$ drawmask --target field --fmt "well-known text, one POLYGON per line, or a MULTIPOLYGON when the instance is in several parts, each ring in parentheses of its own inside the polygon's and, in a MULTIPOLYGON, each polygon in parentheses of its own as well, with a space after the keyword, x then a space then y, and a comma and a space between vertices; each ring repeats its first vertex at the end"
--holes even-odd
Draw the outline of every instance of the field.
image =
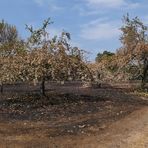
MULTIPOLYGON (((0 147, 6 147, 11 148, 20 147, 47 148, 45 147, 58 148, 92 148, 113 148, 117 147, 146 148, 148 145, 148 97, 146 93, 142 93, 134 92, 132 88, 123 87, 116 86, 116 87, 104 85, 102 88, 85 88, 72 84, 73 85, 56 86, 52 88, 48 86, 47 97, 42 97, 38 94, 23 93, 19 93, 20 86, 15 87, 17 93, 5 93, 0 96, 0 147)), ((11 88, 7 86, 6 90, 11 92, 11 88)))
POLYGON ((141 2, 129 0, 80 0, 78 4, 76 0, 69 1, 47 0, 37 0, 13 2, 5 0, 0 0, 0 5, 4 9, 0 9, 1 20, 0 21, 0 148, 148 148, 148 26, 147 22, 148 16, 146 12, 148 4, 145 0, 141 2), (8 10, 8 3, 11 7, 8 10), (123 15, 121 20, 120 15, 123 15))

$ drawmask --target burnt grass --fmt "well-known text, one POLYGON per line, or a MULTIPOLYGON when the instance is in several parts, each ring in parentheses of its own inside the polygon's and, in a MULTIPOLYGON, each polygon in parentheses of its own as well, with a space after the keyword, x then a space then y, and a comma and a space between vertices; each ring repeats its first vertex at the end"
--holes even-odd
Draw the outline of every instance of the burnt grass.
POLYGON ((26 123, 29 125, 24 127, 23 125, 19 127, 15 125, 12 130, 7 131, 7 132, 0 128, 0 135, 23 134, 30 133, 28 132, 44 131, 46 128, 46 137, 53 137, 66 135, 85 134, 91 133, 95 134, 95 127, 99 127, 101 133, 106 126, 113 122, 125 117, 132 112, 144 106, 148 106, 148 101, 141 100, 139 97, 132 95, 125 90, 121 89, 105 88, 107 89, 102 89, 88 90, 81 90, 86 93, 74 94, 76 93, 67 93, 47 92, 45 97, 40 96, 39 94, 35 94, 15 95, 4 94, 0 96, 0 123, 10 123, 10 125, 14 123, 21 122, 26 123), (32 123, 38 123, 36 122, 42 123, 42 125, 30 127, 29 124, 32 123))

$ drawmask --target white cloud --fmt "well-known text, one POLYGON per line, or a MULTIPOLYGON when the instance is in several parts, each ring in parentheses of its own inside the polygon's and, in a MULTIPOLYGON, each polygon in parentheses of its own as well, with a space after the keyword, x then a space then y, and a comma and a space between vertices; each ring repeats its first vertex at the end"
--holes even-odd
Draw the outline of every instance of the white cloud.
POLYGON ((43 6, 46 1, 47 0, 34 0, 35 3, 40 6, 43 6))
POLYGON ((110 7, 115 8, 113 7, 118 7, 122 6, 126 4, 125 0, 87 0, 85 1, 89 4, 88 5, 95 7, 101 6, 100 7, 102 6, 105 7, 110 7))
POLYGON ((56 5, 54 0, 33 0, 37 5, 41 7, 46 6, 48 6, 50 11, 58 11, 63 9, 63 8, 59 6, 57 4, 56 5))
POLYGON ((74 9, 79 12, 80 16, 89 16, 99 14, 103 14, 105 13, 101 10, 100 10, 92 9, 94 10, 91 9, 87 10, 81 6, 82 7, 75 7, 74 9))
POLYGON ((131 2, 128 0, 84 0, 87 6, 94 9, 103 8, 119 8, 123 7, 128 9, 132 9, 137 8, 140 4, 136 2, 131 2))
POLYGON ((130 3, 131 4, 127 5, 127 8, 132 9, 138 8, 140 5, 139 3, 130 3))
POLYGON ((105 14, 113 10, 123 10, 127 12, 129 12, 129 10, 138 8, 139 7, 143 4, 138 2, 133 2, 129 0, 80 0, 84 3, 82 4, 83 3, 79 4, 77 4, 72 8, 77 11, 78 11, 80 16, 85 16, 98 15, 105 14))
POLYGON ((63 8, 54 4, 50 5, 49 4, 49 9, 53 11, 58 11, 63 9, 63 8))
POLYGON ((83 39, 90 40, 106 40, 114 38, 119 36, 120 34, 119 25, 118 25, 119 23, 115 21, 114 22, 110 22, 104 21, 107 19, 102 20, 104 19, 100 20, 100 19, 98 20, 94 20, 88 24, 84 25, 83 26, 81 31, 81 35, 80 35, 83 39))

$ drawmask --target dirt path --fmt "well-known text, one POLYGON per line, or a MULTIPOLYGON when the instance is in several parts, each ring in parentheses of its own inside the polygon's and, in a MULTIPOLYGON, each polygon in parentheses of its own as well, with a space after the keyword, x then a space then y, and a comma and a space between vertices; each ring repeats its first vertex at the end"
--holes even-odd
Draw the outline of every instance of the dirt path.
MULTIPOLYGON (((125 118, 114 123, 107 129, 105 130, 103 134, 99 135, 95 135, 90 137, 82 137, 71 139, 67 138, 61 147, 65 148, 67 144, 67 143, 71 143, 66 147, 70 148, 70 147, 73 148, 73 147, 78 148, 148 148, 148 108, 146 107, 142 109, 134 112, 125 118)), ((62 141, 58 141, 59 145, 62 141)))
MULTIPOLYGON (((143 108, 135 111, 124 118, 114 123, 113 123, 107 127, 97 128, 96 126, 93 130, 95 134, 83 134, 75 136, 76 135, 58 136, 50 139, 47 135, 45 137, 45 129, 43 130, 36 130, 37 128, 36 129, 35 127, 35 132, 28 134, 29 133, 22 135, 24 136, 16 136, 10 135, 6 137, 3 134, 3 137, 0 137, 0 148, 6 148, 4 147, 11 148, 28 148, 32 147, 39 148, 71 148, 147 148, 148 146, 148 106, 143 108), (97 134, 98 131, 102 132, 101 134, 97 134), (103 133, 102 131, 103 128, 103 133), (39 135, 40 132, 40 137, 39 135)), ((20 127, 21 129, 21 124, 19 125, 18 123, 18 128, 20 127)), ((8 124, 8 128, 14 128, 9 126, 8 124)), ((43 123, 36 123, 37 125, 43 123)), ((31 128, 29 130, 33 131, 31 128)))

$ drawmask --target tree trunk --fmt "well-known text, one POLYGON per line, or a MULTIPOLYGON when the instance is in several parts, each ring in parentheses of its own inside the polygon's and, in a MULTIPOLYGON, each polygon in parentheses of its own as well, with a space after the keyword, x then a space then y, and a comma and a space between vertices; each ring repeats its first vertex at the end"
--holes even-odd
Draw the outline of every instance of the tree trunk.
POLYGON ((1 82, 0 86, 0 90, 1 94, 2 94, 4 90, 3 85, 1 82))
POLYGON ((141 85, 143 89, 145 85, 147 80, 148 72, 148 59, 146 58, 144 62, 143 74, 142 79, 142 85, 141 85))
POLYGON ((45 96, 45 77, 43 77, 41 83, 40 91, 42 96, 45 96))

